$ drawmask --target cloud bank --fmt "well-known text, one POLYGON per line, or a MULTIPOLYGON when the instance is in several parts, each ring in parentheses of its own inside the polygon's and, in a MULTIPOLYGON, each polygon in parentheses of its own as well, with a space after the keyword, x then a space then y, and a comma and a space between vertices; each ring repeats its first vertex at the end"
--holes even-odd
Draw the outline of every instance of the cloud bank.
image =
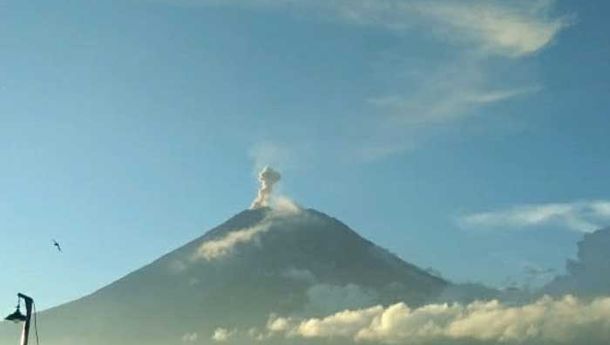
POLYGON ((582 239, 578 244, 578 251, 576 259, 568 259, 566 266, 566 274, 557 277, 544 287, 544 292, 552 294, 559 294, 572 293, 584 296, 605 296, 610 294, 610 253, 607 248, 610 248, 610 226, 608 228, 585 234, 582 239))
POLYGON ((375 290, 366 288, 351 283, 344 286, 333 285, 329 284, 316 284, 309 287, 306 292, 308 302, 305 306, 305 311, 311 315, 322 315, 350 308, 360 308, 375 304, 378 299, 378 294, 375 290))
POLYGON ((581 201, 566 203, 554 203, 522 205, 500 210, 488 212, 476 213, 464 216, 458 219, 459 224, 464 227, 491 228, 527 228, 545 226, 555 226, 571 230, 585 232, 590 232, 600 228, 610 223, 610 201, 604 200, 595 200, 593 201, 581 201))
POLYGON ((479 343, 531 344, 604 344, 610 337, 610 298, 600 298, 587 302, 571 296, 566 296, 559 299, 544 297, 533 303, 521 306, 509 306, 496 301, 482 302, 478 301, 467 305, 457 304, 433 304, 413 309, 401 302, 387 307, 377 306, 365 309, 343 311, 323 318, 301 319, 274 317, 269 320, 267 326, 268 336, 291 338, 322 339, 338 339, 387 344, 419 344, 479 343))

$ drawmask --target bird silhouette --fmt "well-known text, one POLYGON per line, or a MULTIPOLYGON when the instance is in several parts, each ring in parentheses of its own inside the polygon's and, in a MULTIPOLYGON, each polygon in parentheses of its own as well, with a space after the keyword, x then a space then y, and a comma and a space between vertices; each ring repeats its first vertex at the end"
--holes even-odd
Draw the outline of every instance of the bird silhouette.
POLYGON ((62 251, 60 244, 57 241, 53 239, 52 242, 53 240, 53 245, 56 247, 59 252, 63 252, 62 251))

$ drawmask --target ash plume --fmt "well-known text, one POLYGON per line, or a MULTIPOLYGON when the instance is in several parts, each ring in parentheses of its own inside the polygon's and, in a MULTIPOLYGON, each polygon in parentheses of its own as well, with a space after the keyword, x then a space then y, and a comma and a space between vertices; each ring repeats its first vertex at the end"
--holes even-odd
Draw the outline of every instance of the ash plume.
POLYGON ((256 199, 252 203, 250 208, 254 209, 268 206, 270 196, 273 190, 273 186, 281 180, 281 174, 268 166, 266 166, 259 174, 260 187, 256 199))

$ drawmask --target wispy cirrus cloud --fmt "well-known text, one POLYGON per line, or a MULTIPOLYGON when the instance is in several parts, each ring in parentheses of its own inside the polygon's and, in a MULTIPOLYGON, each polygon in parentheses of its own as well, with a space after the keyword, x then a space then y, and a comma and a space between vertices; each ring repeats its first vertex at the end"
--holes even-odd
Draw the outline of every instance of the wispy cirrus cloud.
POLYGON ((417 7, 421 14, 433 20, 438 24, 440 33, 449 39, 460 43, 473 45, 487 54, 500 55, 515 58, 535 53, 552 42, 559 32, 570 25, 572 21, 571 17, 562 16, 556 17, 549 14, 555 1, 543 0, 537 1, 442 1, 421 3, 417 7))
POLYGON ((424 28, 441 38, 460 45, 475 47, 488 53, 513 57, 518 57, 535 53, 549 44, 561 30, 570 25, 571 21, 569 17, 551 15, 555 0, 515 0, 511 1, 491 0, 467 0, 463 1, 439 0, 435 1, 419 0, 250 0, 221 1, 217 0, 165 0, 172 3, 194 5, 251 6, 276 8, 313 13, 325 18, 335 18, 352 24, 377 26, 400 31, 424 28))
POLYGON ((495 103, 508 101, 517 97, 522 97, 541 91, 541 87, 536 85, 507 88, 491 88, 487 85, 484 74, 480 71, 480 67, 474 67, 471 62, 454 65, 428 76, 418 89, 407 96, 387 96, 369 99, 369 103, 386 110, 394 122, 407 127, 445 124, 473 116, 474 110, 495 103))
POLYGON ((494 70, 498 66, 514 66, 527 57, 533 56, 552 44, 561 32, 574 22, 572 15, 558 15, 554 13, 556 1, 552 0, 380 0, 237 0, 230 1, 210 0, 163 0, 167 2, 194 5, 237 6, 265 8, 318 17, 323 20, 338 21, 352 26, 381 28, 400 37, 407 33, 414 33, 438 45, 438 52, 414 49, 401 59, 407 59, 419 54, 434 54, 421 58, 428 63, 417 69, 418 77, 406 76, 399 70, 392 74, 394 89, 372 94, 362 101, 372 106, 372 112, 381 114, 364 125, 354 146, 365 159, 373 159, 399 153, 411 148, 427 127, 446 126, 474 117, 488 106, 533 94, 543 89, 544 84, 526 77, 515 83, 505 80, 494 70))
POLYGON ((463 227, 468 227, 494 229, 512 229, 531 228, 545 226, 554 226, 576 231, 587 232, 591 232, 604 226, 610 224, 610 201, 604 200, 596 200, 592 201, 581 201, 562 203, 531 204, 514 206, 509 208, 492 211, 469 214, 459 218, 458 223, 463 227))
MULTIPOLYGON (((517 65, 524 57, 535 55, 553 42, 561 31, 573 23, 572 17, 551 15, 555 2, 551 0, 529 1, 491 1, 487 0, 449 1, 388 0, 384 1, 339 1, 334 3, 336 13, 342 18, 356 24, 381 26, 393 31, 415 31, 428 36, 433 40, 445 43, 448 58, 440 59, 436 65, 431 64, 404 79, 404 88, 399 86, 391 95, 385 94, 370 97, 367 101, 383 114, 377 135, 370 135, 361 152, 365 159, 374 159, 402 152, 413 147, 418 138, 426 135, 428 127, 452 125, 479 115, 486 107, 534 94, 544 89, 542 83, 528 78, 516 84, 506 81, 492 81, 498 78, 495 68, 496 64, 507 66, 517 65)), ((488 117, 495 115, 487 113, 488 117)))

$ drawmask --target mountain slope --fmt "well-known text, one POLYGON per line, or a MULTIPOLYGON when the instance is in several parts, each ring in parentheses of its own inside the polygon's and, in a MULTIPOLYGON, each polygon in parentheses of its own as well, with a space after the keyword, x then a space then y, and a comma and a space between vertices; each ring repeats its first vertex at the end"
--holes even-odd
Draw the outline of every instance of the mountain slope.
POLYGON ((214 329, 221 327, 246 329, 264 326, 270 314, 295 315, 322 315, 344 309, 403 301, 413 305, 420 305, 437 297, 448 283, 402 260, 360 236, 344 224, 318 211, 294 209, 283 211, 260 208, 242 212, 195 240, 84 298, 41 313, 40 317, 41 333, 48 345, 81 344, 178 344, 188 341, 204 344, 209 342, 214 329))

